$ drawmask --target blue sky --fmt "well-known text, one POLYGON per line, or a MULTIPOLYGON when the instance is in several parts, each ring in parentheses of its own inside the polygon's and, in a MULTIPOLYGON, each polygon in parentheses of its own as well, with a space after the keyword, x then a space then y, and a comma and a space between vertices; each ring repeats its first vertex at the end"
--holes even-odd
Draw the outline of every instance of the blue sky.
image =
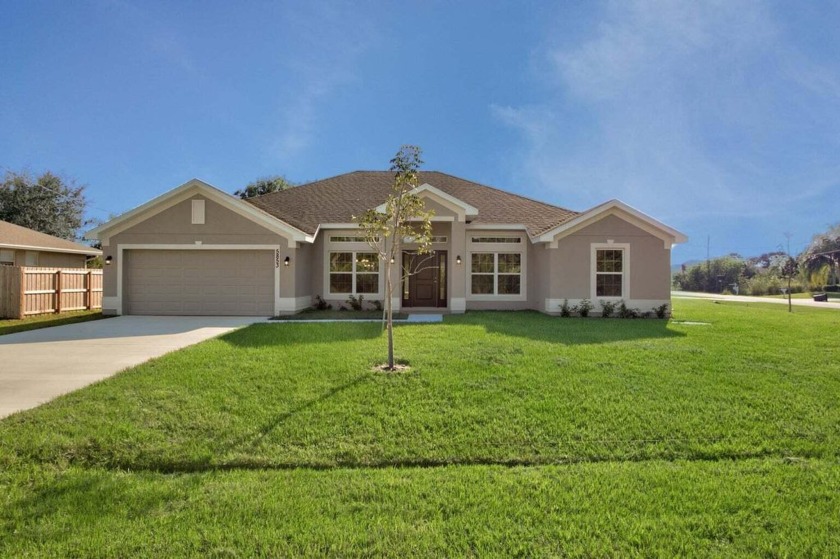
POLYGON ((59 171, 88 186, 91 218, 121 213, 196 176, 230 192, 260 176, 283 173, 293 181, 308 181, 358 169, 382 169, 403 142, 422 146, 427 169, 441 170, 579 211, 616 197, 689 234, 690 242, 674 249, 673 262, 705 257, 708 236, 713 254, 733 252, 752 255, 777 249, 789 232, 793 251, 804 248, 811 236, 840 218, 840 3, 631 1, 603 2, 165 2, 118 0, 64 2, 0 0, 0 170, 59 171))

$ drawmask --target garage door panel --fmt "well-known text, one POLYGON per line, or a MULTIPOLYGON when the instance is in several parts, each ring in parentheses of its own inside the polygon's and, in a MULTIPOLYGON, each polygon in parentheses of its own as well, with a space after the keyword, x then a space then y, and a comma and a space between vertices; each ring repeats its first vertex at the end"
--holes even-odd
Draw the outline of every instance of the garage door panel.
POLYGON ((124 277, 125 309, 127 314, 170 315, 272 315, 274 310, 275 274, 273 251, 207 250, 130 250, 125 252, 124 277))

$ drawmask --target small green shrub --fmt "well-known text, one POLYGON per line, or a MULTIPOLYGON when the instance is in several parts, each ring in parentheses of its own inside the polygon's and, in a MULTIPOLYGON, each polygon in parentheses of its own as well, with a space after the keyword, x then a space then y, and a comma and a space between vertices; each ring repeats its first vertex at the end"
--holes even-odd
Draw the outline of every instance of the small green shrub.
POLYGON ((568 299, 564 299, 564 300, 560 307, 560 317, 570 317, 573 311, 573 307, 569 306, 568 299))
POLYGON ((363 295, 359 294, 358 296, 350 295, 346 302, 353 310, 358 311, 363 310, 363 302, 364 300, 363 295))
POLYGON ((328 310, 332 308, 332 305, 328 303, 319 295, 315 295, 315 303, 314 308, 317 310, 328 310))
POLYGON ((662 319, 667 318, 668 304, 663 304, 656 307, 654 307, 653 311, 658 319, 662 319))
POLYGON ((627 306, 624 300, 621 300, 618 306, 618 317, 625 319, 634 319, 639 317, 640 313, 639 309, 635 308, 631 308, 627 306))
POLYGON ((373 307, 375 311, 377 311, 381 312, 383 309, 383 304, 381 301, 377 300, 373 300, 369 302, 373 307))
POLYGON ((584 318, 588 317, 590 312, 594 307, 593 303, 588 299, 583 299, 580 304, 574 307, 575 312, 579 313, 579 316, 584 318))
POLYGON ((615 302, 609 301, 600 300, 599 302, 601 307, 601 318, 608 318, 612 316, 616 309, 617 304, 615 302))

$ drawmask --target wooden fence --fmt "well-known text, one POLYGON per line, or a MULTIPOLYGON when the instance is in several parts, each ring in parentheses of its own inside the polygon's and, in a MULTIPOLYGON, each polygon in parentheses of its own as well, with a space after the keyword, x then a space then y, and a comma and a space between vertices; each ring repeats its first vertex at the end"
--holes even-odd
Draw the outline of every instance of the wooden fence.
POLYGON ((23 267, 0 266, 0 318, 22 318, 32 315, 102 308, 102 270, 95 269, 23 267))

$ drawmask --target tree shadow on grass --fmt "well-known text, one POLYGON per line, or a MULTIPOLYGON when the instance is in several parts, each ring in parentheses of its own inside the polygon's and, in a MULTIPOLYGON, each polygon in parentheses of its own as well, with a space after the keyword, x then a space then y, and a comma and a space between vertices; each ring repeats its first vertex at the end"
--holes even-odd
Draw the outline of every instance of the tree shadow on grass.
POLYGON ((455 317, 448 317, 447 322, 451 324, 466 324, 482 326, 489 332, 541 341, 567 345, 588 344, 597 344, 648 339, 678 338, 685 337, 685 333, 674 330, 669 327, 669 321, 664 319, 566 318, 545 315, 534 311, 478 311, 455 317))
POLYGON ((380 323, 374 323, 330 322, 332 323, 281 323, 255 324, 248 327, 231 332, 219 337, 222 341, 238 347, 292 346, 296 345, 337 343, 373 339, 379 337, 383 331, 380 323))

